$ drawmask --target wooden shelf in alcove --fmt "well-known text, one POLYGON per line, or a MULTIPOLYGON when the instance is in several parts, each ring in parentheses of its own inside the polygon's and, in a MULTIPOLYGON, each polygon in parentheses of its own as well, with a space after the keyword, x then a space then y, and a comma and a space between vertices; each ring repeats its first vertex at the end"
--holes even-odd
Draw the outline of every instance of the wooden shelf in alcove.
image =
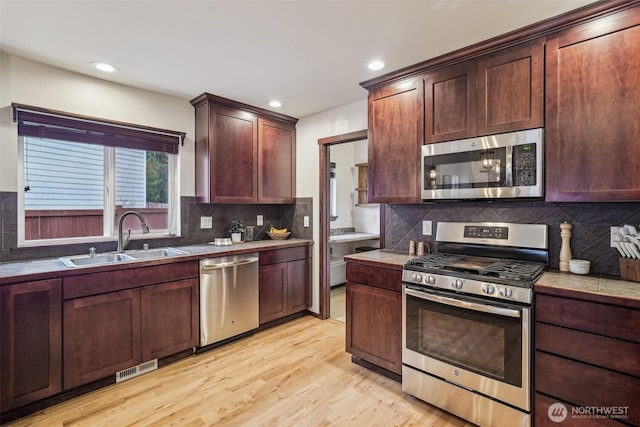
POLYGON ((368 193, 367 195, 368 185, 367 177, 368 171, 368 163, 360 163, 355 165, 358 169, 358 187, 355 189, 358 193, 358 201, 356 205, 362 205, 368 203, 368 193))

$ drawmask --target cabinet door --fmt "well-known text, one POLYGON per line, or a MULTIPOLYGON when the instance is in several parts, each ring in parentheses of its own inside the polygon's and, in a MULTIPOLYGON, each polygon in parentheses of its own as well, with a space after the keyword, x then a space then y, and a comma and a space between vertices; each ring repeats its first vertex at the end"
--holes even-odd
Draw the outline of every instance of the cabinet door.
POLYGON ((260 118, 258 122, 258 203, 293 203, 295 195, 295 127, 287 124, 260 118))
POLYGON ((286 316, 287 312, 287 263, 276 264, 261 266, 259 272, 259 323, 261 324, 286 316))
POLYGON ((402 367, 402 293, 355 283, 347 282, 346 289, 346 351, 357 357, 400 375, 402 367))
POLYGON ((480 58, 477 63, 478 83, 477 135, 487 135, 539 127, 543 127, 543 89, 544 67, 544 40, 538 40, 534 43, 516 47, 480 58))
POLYGON ((425 78, 425 114, 426 131, 425 141, 429 143, 468 138, 476 136, 476 63, 471 61, 444 68, 444 69, 428 73, 425 78))
POLYGON ((290 314, 306 310, 310 305, 311 264, 309 259, 304 259, 287 263, 288 272, 287 276, 287 314, 290 314))
POLYGON ((6 286, 1 288, 1 370, 0 407, 2 412, 45 398, 61 391, 62 381, 62 314, 61 283, 60 279, 52 279, 6 286))
POLYGON ((63 311, 64 319, 63 323, 64 385, 65 390, 112 375, 116 372, 140 364, 140 289, 134 289, 100 295, 69 300, 64 302, 63 311))
POLYGON ((146 287, 141 290, 141 361, 146 361, 171 355, 195 347, 198 343, 199 334, 198 323, 198 292, 199 294, 198 279, 188 279, 164 284, 146 287))
POLYGON ((368 156, 369 190, 368 194, 369 202, 411 203, 420 201, 420 187, 421 151, 424 135, 424 127, 423 86, 421 78, 415 78, 371 92, 368 97, 369 123, 369 139, 368 156))
POLYGON ((246 112, 212 106, 210 113, 210 150, 211 162, 210 173, 211 203, 257 203, 257 178, 258 150, 257 120, 256 116, 246 112))
POLYGON ((546 165, 546 201, 605 201, 640 200, 640 127, 638 119, 640 108, 640 7, 635 7, 568 30, 548 40, 546 54, 546 165))

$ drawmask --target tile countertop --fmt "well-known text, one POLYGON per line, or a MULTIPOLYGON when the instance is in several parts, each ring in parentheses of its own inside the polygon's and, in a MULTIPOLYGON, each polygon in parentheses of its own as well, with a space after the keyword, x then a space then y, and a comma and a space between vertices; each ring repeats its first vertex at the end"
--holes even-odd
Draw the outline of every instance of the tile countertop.
POLYGON ((376 233, 352 232, 348 232, 346 233, 333 235, 329 237, 329 243, 340 243, 361 241, 368 240, 376 240, 380 238, 380 235, 376 233))
POLYGON ((171 246, 189 253, 185 255, 105 264, 97 266, 71 267, 66 267, 59 258, 43 259, 16 262, 0 263, 0 284, 12 282, 16 282, 54 277, 60 277, 68 275, 85 274, 89 272, 114 270, 124 268, 161 264, 179 261, 197 260, 206 256, 221 256, 306 245, 313 245, 313 241, 309 240, 292 238, 285 240, 262 240, 237 244, 229 246, 214 246, 207 243, 187 246, 171 246))
POLYGON ((415 255, 411 255, 397 251, 385 249, 377 250, 345 255, 344 257, 345 261, 354 261, 374 265, 380 265, 396 269, 402 269, 405 263, 409 260, 416 257, 415 255))
POLYGON ((640 308, 640 283, 620 279, 613 277, 602 277, 596 274, 583 276, 566 272, 552 271, 546 271, 538 280, 534 286, 534 291, 538 293, 546 293, 554 295, 585 299, 597 302, 610 303, 640 308))

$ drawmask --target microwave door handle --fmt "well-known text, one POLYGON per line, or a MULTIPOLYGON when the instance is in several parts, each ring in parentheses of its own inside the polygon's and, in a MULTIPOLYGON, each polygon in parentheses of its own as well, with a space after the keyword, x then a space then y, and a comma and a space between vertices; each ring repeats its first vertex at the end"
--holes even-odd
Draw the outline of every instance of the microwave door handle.
POLYGON ((521 317, 520 311, 506 308, 480 304, 432 294, 405 288, 405 293, 418 298, 455 307, 493 314, 510 317, 517 318, 521 317))
POLYGON ((513 171, 514 167, 513 162, 513 145, 509 145, 505 147, 506 151, 506 164, 507 162, 505 173, 505 184, 508 188, 513 186, 513 171))

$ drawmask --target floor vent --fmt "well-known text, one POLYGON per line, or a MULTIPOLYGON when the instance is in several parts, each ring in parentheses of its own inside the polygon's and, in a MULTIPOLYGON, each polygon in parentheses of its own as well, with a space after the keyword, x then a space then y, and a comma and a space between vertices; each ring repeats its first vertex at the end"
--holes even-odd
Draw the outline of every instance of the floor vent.
POLYGON ((118 383, 135 377, 143 374, 150 371, 156 370, 158 367, 158 359, 153 359, 155 360, 148 361, 133 367, 131 367, 116 373, 116 383, 118 383))

